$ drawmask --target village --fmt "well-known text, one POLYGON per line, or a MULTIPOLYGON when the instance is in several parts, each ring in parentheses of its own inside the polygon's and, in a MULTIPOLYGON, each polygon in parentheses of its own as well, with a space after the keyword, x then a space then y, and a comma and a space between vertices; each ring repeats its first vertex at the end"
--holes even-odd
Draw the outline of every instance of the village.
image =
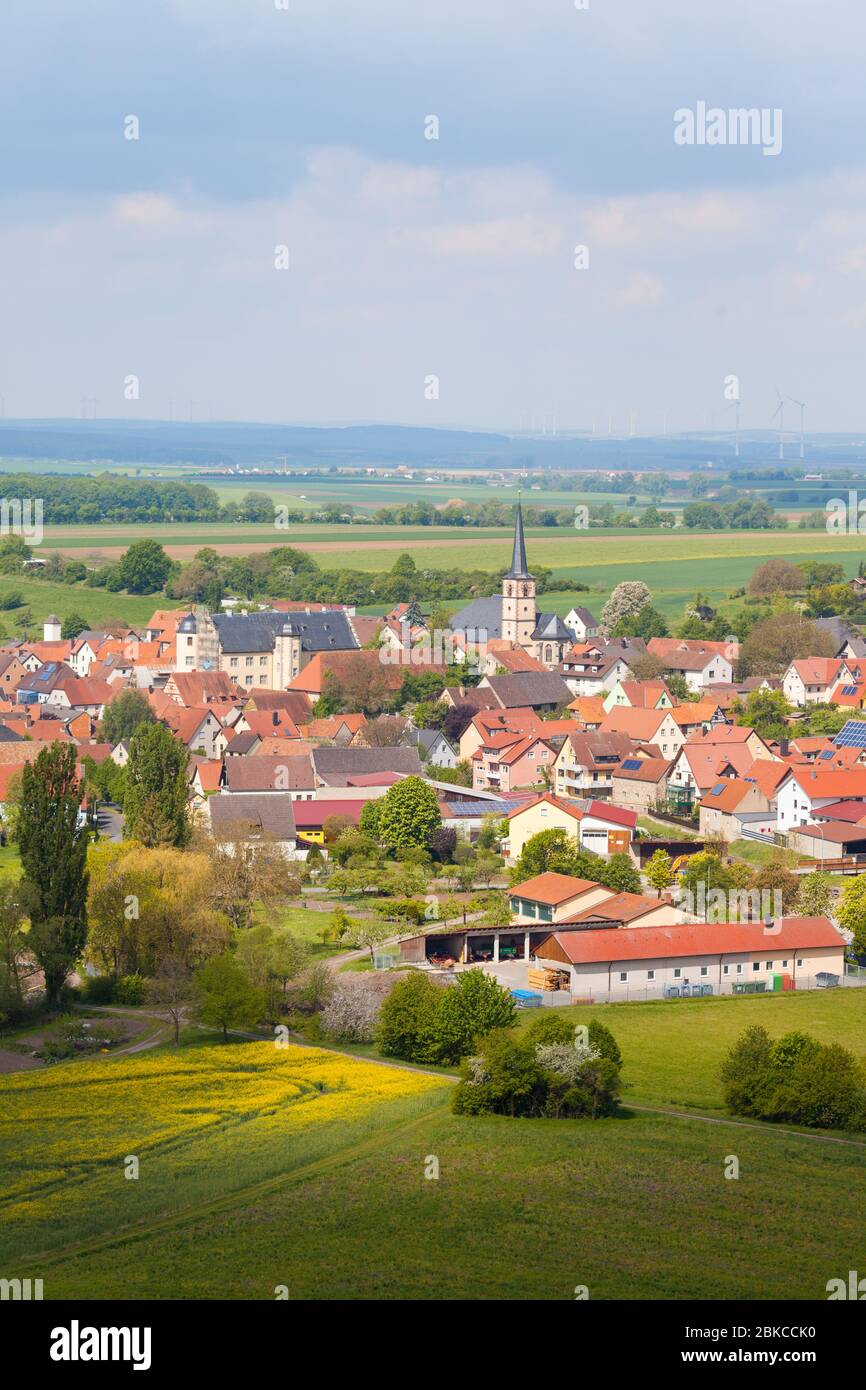
POLYGON ((414 885, 423 907, 380 929, 374 964, 382 970, 420 968, 440 977, 478 966, 508 988, 520 1005, 822 988, 861 983, 857 953, 832 912, 844 878, 866 863, 866 721, 853 717, 866 701, 866 642, 832 619, 836 656, 795 659, 778 678, 735 679, 739 644, 692 638, 606 637, 591 611, 576 607, 564 619, 539 611, 517 503, 511 562, 498 597, 476 600, 452 617, 446 667, 418 599, 400 603, 383 617, 361 615, 352 607, 276 600, 268 606, 156 611, 140 632, 124 626, 62 638, 60 619, 47 617, 41 641, 8 641, 0 650, 0 801, 4 823, 12 820, 23 767, 50 745, 74 746, 84 817, 118 842, 125 834, 122 808, 112 800, 112 778, 130 759, 130 737, 111 737, 123 699, 166 729, 185 752, 189 820, 216 842, 253 855, 263 844, 305 869, 308 894, 340 887, 339 871, 363 868, 375 804, 408 778, 427 788, 448 849, 437 858, 469 864, 483 842, 488 900, 462 904, 462 920, 451 926, 428 882, 414 885), (351 692, 399 689, 407 673, 423 673, 424 696, 397 713, 366 714, 351 692), (791 713, 784 733, 762 735, 742 717, 750 701, 783 697, 791 713), (803 715, 820 705, 851 710, 836 734, 798 734, 803 715))

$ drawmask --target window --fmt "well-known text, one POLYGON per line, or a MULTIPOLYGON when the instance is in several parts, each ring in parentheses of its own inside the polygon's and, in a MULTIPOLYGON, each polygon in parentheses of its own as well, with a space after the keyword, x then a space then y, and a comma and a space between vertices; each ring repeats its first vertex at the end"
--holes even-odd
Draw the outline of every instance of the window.
POLYGON ((681 978, 682 972, 680 968, 675 968, 673 974, 674 972, 674 978, 678 979, 681 978))
POLYGON ((773 969, 773 961, 771 960, 765 962, 765 967, 768 971, 773 969))
POLYGON ((619 978, 620 982, 627 982, 627 972, 619 972, 619 978))
POLYGON ((245 666, 250 668, 253 664, 253 657, 248 655, 245 659, 245 666))
POLYGON ((253 685, 253 675, 245 675, 245 685, 253 685))
POLYGON ((803 960, 801 957, 799 960, 798 958, 796 963, 798 967, 802 967, 803 965, 803 960))
POLYGON ((263 674, 259 676, 259 683, 264 686, 267 682, 267 675, 263 674))
POLYGON ((789 961, 785 958, 782 962, 782 968, 784 969, 788 968, 789 964, 789 961))
POLYGON ((267 662, 267 656, 260 656, 259 663, 260 667, 266 666, 267 662))
POLYGON ((187 644, 187 646, 189 646, 193 645, 194 639, 192 636, 188 636, 186 640, 187 644))
POLYGON ((725 975, 729 974, 729 969, 731 968, 727 965, 723 965, 723 974, 725 975))
POLYGON ((230 660, 230 668, 237 668, 238 664, 238 658, 233 656, 230 660))
POLYGON ((737 974, 741 974, 743 970, 743 965, 741 964, 737 964, 736 968, 736 972, 737 974))
POLYGON ((708 976, 708 967, 701 967, 700 972, 701 976, 708 976))
POLYGON ((654 969, 647 970, 647 980, 654 980, 656 973, 654 969))
POLYGON ((753 972, 758 972, 760 969, 760 963, 761 962, 757 961, 752 963, 752 968, 753 972))

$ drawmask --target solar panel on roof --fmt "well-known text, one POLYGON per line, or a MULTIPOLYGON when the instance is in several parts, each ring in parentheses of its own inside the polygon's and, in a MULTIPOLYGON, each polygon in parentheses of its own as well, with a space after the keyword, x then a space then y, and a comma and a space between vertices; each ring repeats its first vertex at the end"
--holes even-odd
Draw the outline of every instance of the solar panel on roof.
POLYGON ((828 750, 822 750, 819 754, 819 759, 823 760, 830 759, 834 756, 834 749, 828 750))
POLYGON ((847 696, 851 696, 856 695, 857 691, 857 687, 853 685, 848 685, 843 687, 842 693, 847 696))
POLYGON ((866 748, 866 721, 856 720, 848 720, 833 741, 837 747, 853 747, 866 748))
POLYGON ((724 789, 725 785, 724 783, 719 783, 711 789, 711 795, 716 796, 720 795, 724 789))
POLYGON ((635 759, 625 759, 622 764, 622 768, 625 770, 638 770, 641 766, 641 760, 635 759))

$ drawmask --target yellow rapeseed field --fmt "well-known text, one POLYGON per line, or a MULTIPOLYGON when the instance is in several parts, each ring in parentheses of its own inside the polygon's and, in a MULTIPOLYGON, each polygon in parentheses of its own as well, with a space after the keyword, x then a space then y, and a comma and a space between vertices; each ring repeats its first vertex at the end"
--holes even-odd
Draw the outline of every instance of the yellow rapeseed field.
POLYGON ((201 1046, 103 1061, 93 1060, 0 1078, 0 1225, 5 1233, 0 1248, 39 1250, 105 1229, 106 1220, 122 1224, 279 1173, 349 1143, 369 1129, 426 1108, 443 1088, 440 1078, 358 1060, 324 1050, 262 1043, 201 1046))

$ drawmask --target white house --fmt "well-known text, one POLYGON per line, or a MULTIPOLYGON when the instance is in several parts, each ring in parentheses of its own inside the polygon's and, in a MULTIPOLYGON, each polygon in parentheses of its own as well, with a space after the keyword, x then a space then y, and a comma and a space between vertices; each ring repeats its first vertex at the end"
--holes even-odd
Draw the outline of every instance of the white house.
POLYGON ((791 705, 802 706, 815 703, 829 703, 831 691, 841 682, 849 682, 853 679, 845 662, 835 658, 806 658, 793 661, 784 674, 782 686, 785 697, 791 705))
POLYGON ((777 790, 776 828, 781 833, 788 833, 793 829, 813 822, 813 813, 822 807, 841 801, 866 801, 866 768, 861 767, 823 772, 811 765, 794 765, 777 790))

